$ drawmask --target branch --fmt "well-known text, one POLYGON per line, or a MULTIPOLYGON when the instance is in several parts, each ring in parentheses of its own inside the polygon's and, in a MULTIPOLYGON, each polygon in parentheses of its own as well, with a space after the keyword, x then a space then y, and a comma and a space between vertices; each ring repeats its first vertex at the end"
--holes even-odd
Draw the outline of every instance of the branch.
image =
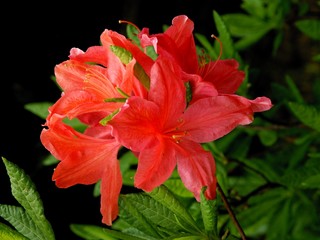
POLYGON ((217 183, 217 190, 220 195, 225 207, 227 210, 230 216, 232 221, 235 225, 237 229, 241 236, 242 240, 246 240, 247 239, 244 232, 237 219, 233 211, 230 206, 226 197, 223 191, 218 182, 217 183))

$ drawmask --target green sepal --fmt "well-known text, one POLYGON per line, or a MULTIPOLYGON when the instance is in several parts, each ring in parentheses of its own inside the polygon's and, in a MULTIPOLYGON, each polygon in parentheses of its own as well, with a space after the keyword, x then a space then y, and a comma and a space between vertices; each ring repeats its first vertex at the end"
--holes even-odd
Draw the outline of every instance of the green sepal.
POLYGON ((124 102, 128 99, 126 98, 109 98, 104 100, 106 102, 124 102))
POLYGON ((101 120, 100 121, 99 123, 103 126, 106 126, 109 121, 119 112, 119 109, 117 109, 110 114, 101 120))
POLYGON ((111 51, 120 59, 123 64, 128 64, 133 58, 131 53, 127 50, 121 47, 112 45, 113 46, 110 46, 111 51))
POLYGON ((135 76, 148 91, 150 87, 150 78, 146 73, 140 64, 137 62, 134 66, 134 74, 135 76))
POLYGON ((185 84, 186 90, 186 95, 187 105, 191 102, 192 98, 192 91, 191 87, 190 82, 186 82, 185 84))

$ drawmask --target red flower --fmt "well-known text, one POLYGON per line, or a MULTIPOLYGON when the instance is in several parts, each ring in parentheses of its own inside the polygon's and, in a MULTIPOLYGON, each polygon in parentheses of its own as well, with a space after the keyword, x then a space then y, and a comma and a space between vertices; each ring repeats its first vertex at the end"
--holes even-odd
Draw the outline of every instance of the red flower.
POLYGON ((163 33, 149 35, 149 29, 145 28, 139 33, 141 44, 144 47, 152 45, 159 55, 161 55, 171 59, 177 62, 185 73, 184 77, 184 81, 190 81, 193 93, 192 101, 195 101, 200 98, 214 96, 217 94, 234 94, 244 79, 245 75, 243 71, 238 70, 239 65, 237 61, 233 59, 230 59, 204 62, 204 59, 199 58, 197 52, 193 34, 194 24, 186 15, 175 16, 172 22, 172 25, 163 33))
POLYGON ((70 127, 62 123, 61 119, 58 118, 57 114, 53 114, 50 121, 49 129, 44 129, 41 134, 41 142, 57 159, 61 161, 57 166, 52 177, 58 187, 65 188, 78 184, 93 184, 101 180, 101 212, 103 216, 102 222, 110 226, 113 220, 118 216, 118 198, 122 185, 122 178, 119 163, 117 159, 117 155, 120 145, 117 141, 106 134, 106 130, 99 130, 100 134, 105 133, 104 139, 101 135, 99 138, 79 133, 70 127))
POLYGON ((49 114, 46 120, 45 127, 40 136, 42 144, 60 161, 55 170, 52 178, 58 187, 64 188, 79 184, 93 184, 101 180, 101 212, 103 217, 102 222, 110 226, 118 214, 118 198, 122 185, 122 179, 117 154, 121 145, 110 133, 110 126, 100 123, 104 119, 122 106, 124 102, 113 102, 113 99, 125 99, 124 94, 131 94, 140 95, 142 87, 133 74, 134 58, 126 66, 107 48, 103 46, 90 47, 86 53, 76 48, 71 49, 70 59, 56 66, 55 71, 56 80, 64 92, 59 100, 49 108, 49 114), (87 129, 82 133, 78 132, 63 122, 64 118, 72 119, 77 118, 83 123, 87 125, 87 129))
POLYGON ((121 144, 135 152, 139 152, 139 160, 134 182, 135 186, 146 191, 150 191, 168 179, 177 165, 179 174, 184 184, 199 201, 201 188, 207 185, 206 196, 210 199, 215 198, 215 163, 211 154, 202 149, 200 143, 212 141, 228 133, 237 126, 251 123, 253 119, 253 111, 265 103, 264 98, 261 104, 236 95, 218 96, 200 99, 187 107, 186 98, 186 88, 181 78, 183 73, 180 68, 175 62, 159 56, 151 70, 151 83, 148 99, 133 96, 128 99, 119 112, 109 123, 113 129, 113 134, 121 144))

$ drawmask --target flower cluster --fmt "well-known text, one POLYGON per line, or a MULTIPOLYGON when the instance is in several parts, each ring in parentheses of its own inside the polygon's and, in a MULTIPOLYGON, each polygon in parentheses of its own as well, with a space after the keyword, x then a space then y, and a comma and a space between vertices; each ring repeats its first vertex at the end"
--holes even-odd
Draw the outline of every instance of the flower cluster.
POLYGON ((85 52, 77 48, 71 48, 69 59, 55 66, 56 80, 63 92, 60 99, 49 108, 49 113, 41 135, 41 142, 59 161, 52 178, 58 187, 64 188, 79 184, 91 184, 100 182, 102 222, 110 226, 118 214, 118 199, 122 186, 122 179, 118 155, 119 150, 124 147, 132 151, 138 157, 138 164, 134 178, 134 186, 148 192, 165 182, 176 168, 184 184, 199 202, 201 189, 206 186, 205 196, 209 199, 214 199, 216 194, 215 162, 212 154, 204 150, 201 144, 213 141, 227 134, 239 125, 246 125, 252 122, 254 113, 269 110, 272 105, 269 98, 261 97, 250 100, 235 93, 244 79, 244 72, 239 70, 239 63, 233 59, 211 61, 203 61, 197 54, 193 33, 194 24, 187 16, 181 15, 174 18, 171 25, 163 33, 151 34, 147 28, 142 29, 137 36, 139 44, 114 31, 106 30, 100 35, 101 45, 89 47, 85 52), (77 118, 88 127, 82 132, 77 131, 65 123, 65 118, 72 119, 77 118), (151 47, 156 55, 150 56, 147 52, 151 47))

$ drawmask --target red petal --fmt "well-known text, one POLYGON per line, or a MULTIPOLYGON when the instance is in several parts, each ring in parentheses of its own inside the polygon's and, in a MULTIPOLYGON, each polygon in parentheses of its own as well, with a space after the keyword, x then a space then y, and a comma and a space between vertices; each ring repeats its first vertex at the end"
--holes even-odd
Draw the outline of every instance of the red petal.
MULTIPOLYGON (((110 74, 107 69, 99 66, 91 65, 71 60, 69 60, 60 64, 55 67, 55 75, 58 83, 62 88, 66 92, 76 90, 85 90, 93 94, 98 98, 103 100, 109 98, 119 97, 121 96, 116 90, 114 85, 111 81, 110 74)), ((119 71, 118 76, 120 73, 124 74, 124 70, 122 65, 122 69, 116 68, 119 71)), ((120 77, 124 82, 123 75, 120 75, 120 77)), ((112 80, 116 81, 115 79, 112 80)))
POLYGON ((243 125, 251 123, 253 119, 253 113, 251 107, 251 103, 248 99, 235 95, 228 95, 224 96, 220 96, 201 99, 190 105, 185 112, 183 117, 184 121, 184 125, 180 129, 188 132, 186 137, 190 140, 201 143, 202 142, 209 142, 219 138, 227 134, 239 125, 243 125))
POLYGON ((251 104, 252 103, 251 107, 253 112, 260 112, 270 110, 273 105, 270 99, 266 97, 259 97, 253 100, 250 100, 251 104))
POLYGON ((112 45, 118 46, 126 49, 131 52, 131 53, 136 60, 143 68, 146 71, 147 75, 150 75, 150 71, 152 66, 154 62, 151 58, 142 51, 141 50, 137 45, 135 45, 124 36, 114 31, 109 30, 105 30, 101 35, 100 38, 102 45, 108 48, 112 45))
POLYGON ((220 94, 231 94, 235 93, 243 81, 245 77, 245 72, 238 70, 239 64, 236 60, 232 59, 227 60, 221 60, 208 63, 204 67, 200 68, 199 73, 202 77, 204 82, 209 82, 213 84, 220 94))
POLYGON ((60 120, 53 116, 52 123, 48 129, 43 130, 40 137, 42 143, 51 154, 61 161, 55 170, 53 176, 53 180, 55 180, 57 186, 65 188, 77 184, 91 184, 96 182, 101 178, 106 166, 113 161, 117 161, 117 154, 120 144, 113 139, 96 139, 79 133, 64 124, 60 120))
POLYGON ((112 161, 105 169, 102 179, 101 184, 101 206, 100 210, 103 217, 102 222, 110 226, 112 225, 112 221, 115 220, 118 215, 118 200, 122 185, 122 178, 120 168, 119 161, 112 161))
POLYGON ((151 82, 149 95, 149 99, 157 104, 160 108, 160 113, 161 121, 165 122, 167 126, 174 125, 178 123, 176 122, 183 112, 186 106, 186 89, 183 82, 181 78, 182 74, 181 70, 176 63, 162 57, 158 57, 158 58, 152 69, 151 74, 151 82))
POLYGON ((137 188, 141 188, 145 191, 152 191, 154 188, 159 186, 167 180, 171 175, 176 165, 176 154, 175 143, 171 140, 167 139, 163 139, 159 137, 157 142, 152 146, 141 151, 139 155, 139 162, 136 174, 134 179, 134 183, 137 188))
POLYGON ((67 117, 70 119, 81 116, 83 120, 87 123, 92 123, 99 121, 104 117, 108 115, 116 109, 117 109, 123 105, 123 103, 106 103, 97 98, 96 99, 94 95, 84 91, 71 91, 62 95, 62 97, 53 105, 49 109, 50 114, 47 119, 47 122, 50 122, 50 119, 53 114, 59 114, 62 118, 67 117), (87 114, 86 116, 83 114, 87 114))
POLYGON ((194 195, 197 200, 200 201, 200 192, 203 187, 207 187, 205 194, 208 199, 214 199, 216 196, 216 185, 215 166, 215 162, 213 157, 210 152, 205 151, 200 144, 194 143, 190 141, 182 141, 179 143, 181 148, 180 153, 177 157, 178 172, 186 188, 190 190, 194 195))
POLYGON ((161 127, 162 127, 161 118, 159 114, 159 107, 154 103, 138 97, 133 97, 135 96, 129 98, 123 106, 120 111, 109 123, 113 129, 113 134, 121 143, 121 144, 130 149, 138 152, 145 148, 151 144, 156 140, 156 135, 159 134, 161 127))

